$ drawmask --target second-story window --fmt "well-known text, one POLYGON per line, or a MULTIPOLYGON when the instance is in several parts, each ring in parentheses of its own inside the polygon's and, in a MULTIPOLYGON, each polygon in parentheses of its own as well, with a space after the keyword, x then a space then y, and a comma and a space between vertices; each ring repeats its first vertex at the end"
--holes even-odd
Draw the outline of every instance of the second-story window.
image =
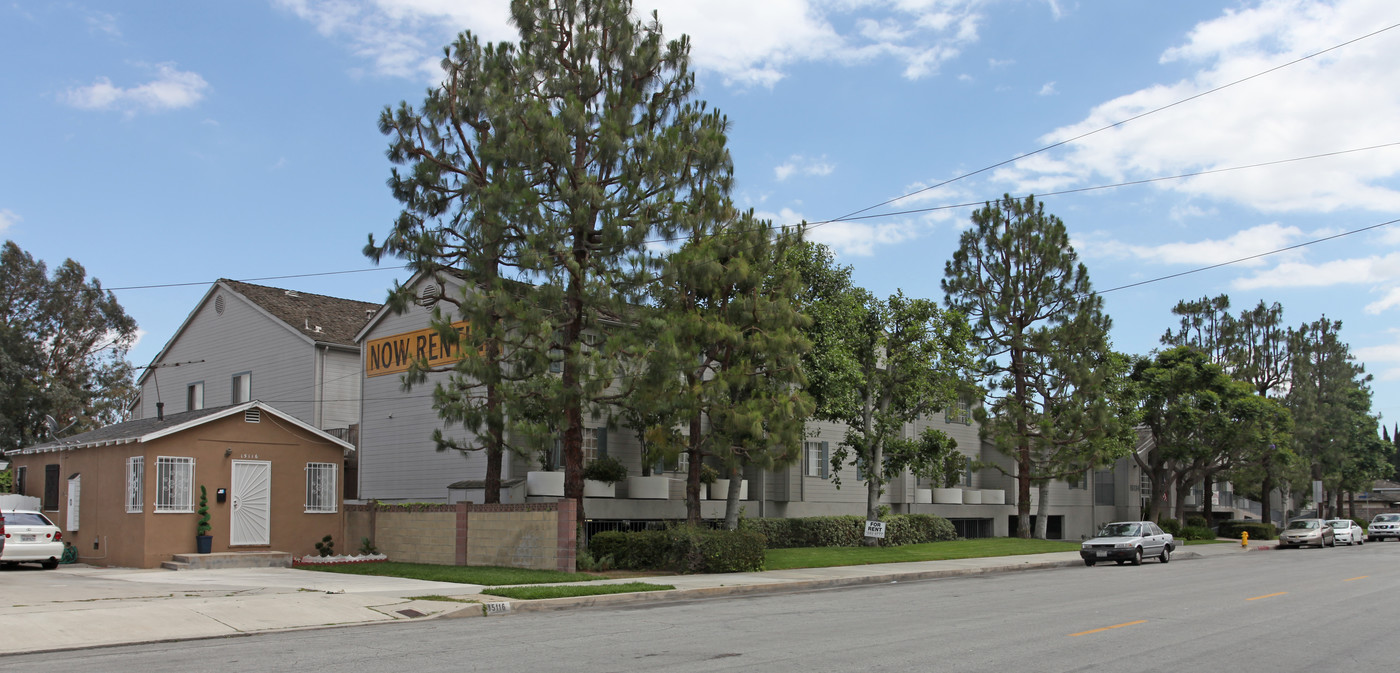
POLYGON ((242 372, 244 373, 235 374, 232 379, 232 392, 231 403, 238 404, 251 401, 252 397, 251 392, 251 372, 242 372))
POLYGON ((190 411, 199 410, 204 408, 204 382, 200 381, 187 385, 187 406, 186 411, 190 411))

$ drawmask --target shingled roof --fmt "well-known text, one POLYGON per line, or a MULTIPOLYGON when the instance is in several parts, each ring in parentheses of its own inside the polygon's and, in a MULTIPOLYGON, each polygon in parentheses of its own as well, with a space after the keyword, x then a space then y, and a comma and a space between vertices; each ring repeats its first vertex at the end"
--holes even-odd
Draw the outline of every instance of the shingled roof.
POLYGON ((248 299, 295 330, 315 341, 355 347, 355 335, 371 316, 380 309, 381 304, 353 300, 258 285, 221 278, 218 282, 248 299))
POLYGON ((260 401, 249 402, 164 415, 164 419, 154 417, 129 420, 57 440, 21 449, 16 449, 4 452, 9 455, 49 452, 146 441, 176 431, 256 408, 266 411, 289 423, 293 424, 313 433, 324 435, 346 448, 354 449, 352 445, 321 430, 315 428, 260 401))

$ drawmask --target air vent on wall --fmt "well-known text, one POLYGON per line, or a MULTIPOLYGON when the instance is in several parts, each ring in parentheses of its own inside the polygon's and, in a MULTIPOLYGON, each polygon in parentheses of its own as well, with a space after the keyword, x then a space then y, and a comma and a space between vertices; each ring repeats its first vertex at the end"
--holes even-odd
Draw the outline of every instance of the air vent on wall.
POLYGON ((421 289, 418 300, 419 305, 428 306, 435 302, 439 295, 439 287, 433 284, 427 284, 421 289))
POLYGON ((218 315, 222 315, 225 310, 225 301, 224 297, 221 293, 220 295, 216 296, 215 305, 215 310, 218 315))
POLYGON ((245 422, 250 423, 260 423, 260 409, 256 408, 252 408, 245 411, 245 422))

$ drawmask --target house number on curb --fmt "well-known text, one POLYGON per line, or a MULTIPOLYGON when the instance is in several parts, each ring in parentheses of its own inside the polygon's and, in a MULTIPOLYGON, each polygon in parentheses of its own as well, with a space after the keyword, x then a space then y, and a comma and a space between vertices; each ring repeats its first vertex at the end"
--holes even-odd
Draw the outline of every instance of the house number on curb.
POLYGON ((510 603, 506 602, 487 602, 485 605, 487 615, 500 614, 506 614, 510 612, 510 603))

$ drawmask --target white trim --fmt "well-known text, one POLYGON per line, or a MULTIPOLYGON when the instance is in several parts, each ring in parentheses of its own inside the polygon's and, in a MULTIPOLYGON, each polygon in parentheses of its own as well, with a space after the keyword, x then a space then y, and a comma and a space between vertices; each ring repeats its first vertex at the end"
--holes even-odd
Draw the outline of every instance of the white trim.
POLYGON ((304 513, 312 514, 319 513, 336 513, 338 509, 337 485, 337 464, 322 462, 309 462, 305 469, 306 473, 304 513), (319 495, 329 501, 313 503, 313 480, 320 480, 319 486, 322 491, 319 495), (328 485, 323 482, 329 481, 328 485))

